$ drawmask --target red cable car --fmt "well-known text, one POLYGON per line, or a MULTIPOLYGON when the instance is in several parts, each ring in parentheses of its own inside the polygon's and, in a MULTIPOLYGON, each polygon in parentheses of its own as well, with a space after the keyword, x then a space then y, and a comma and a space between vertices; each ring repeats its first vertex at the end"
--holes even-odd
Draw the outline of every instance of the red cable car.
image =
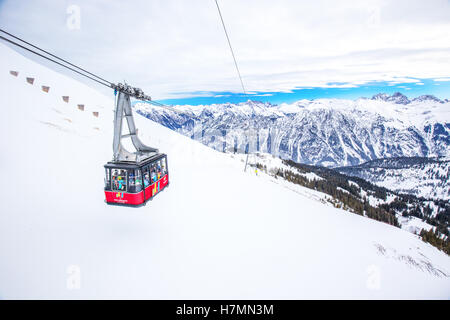
POLYGON ((115 162, 109 162, 104 166, 106 171, 105 190, 106 202, 112 204, 134 205, 139 205, 143 204, 165 188, 169 184, 167 158, 166 154, 158 154, 140 163, 135 164, 125 162, 121 163, 115 162))
POLYGON ((151 100, 150 96, 145 96, 141 89, 131 87, 125 84, 118 84, 113 87, 118 95, 115 112, 113 150, 113 161, 109 162, 105 165, 105 186, 104 191, 107 204, 138 206, 144 204, 169 185, 167 154, 159 153, 158 149, 152 148, 145 145, 139 140, 131 109, 130 96, 143 100, 151 100), (131 138, 132 143, 136 150, 136 152, 131 153, 124 148, 121 142, 123 138, 131 138), (122 135, 122 131, 123 117, 127 120, 129 130, 128 134, 122 135))

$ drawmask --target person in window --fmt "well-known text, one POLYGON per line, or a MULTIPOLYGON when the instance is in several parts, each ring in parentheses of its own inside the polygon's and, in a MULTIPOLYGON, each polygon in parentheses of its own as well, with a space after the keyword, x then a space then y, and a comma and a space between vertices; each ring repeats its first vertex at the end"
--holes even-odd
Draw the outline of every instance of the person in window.
POLYGON ((113 175, 112 178, 112 183, 114 190, 117 190, 118 188, 118 183, 116 178, 117 177, 113 175))
POLYGON ((148 171, 147 170, 144 174, 144 186, 146 187, 150 184, 148 171))
POLYGON ((159 180, 161 177, 161 161, 158 161, 157 164, 156 173, 157 171, 157 179, 159 180))
POLYGON ((135 184, 135 177, 133 173, 131 172, 129 175, 129 183, 130 187, 134 188, 135 184))
POLYGON ((156 182, 156 174, 153 168, 152 169, 151 175, 152 181, 152 183, 156 182))
POLYGON ((113 170, 112 175, 112 183, 114 190, 117 190, 118 189, 117 174, 117 170, 113 170))
POLYGON ((124 187, 124 181, 123 181, 121 176, 119 176, 118 179, 118 190, 122 191, 124 187))
POLYGON ((142 185, 142 181, 141 176, 139 171, 136 171, 135 182, 135 184, 138 188, 138 186, 142 185))

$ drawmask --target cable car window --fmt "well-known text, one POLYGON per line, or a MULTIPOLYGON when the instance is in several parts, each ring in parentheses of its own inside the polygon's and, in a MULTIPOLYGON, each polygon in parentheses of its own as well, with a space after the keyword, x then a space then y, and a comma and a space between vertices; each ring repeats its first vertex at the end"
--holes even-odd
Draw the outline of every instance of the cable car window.
POLYGON ((151 176, 152 182, 153 183, 157 181, 156 168, 156 164, 154 161, 151 165, 151 174, 150 172, 151 176))
POLYGON ((129 170, 128 183, 129 181, 129 192, 134 193, 138 192, 142 190, 142 183, 140 170, 129 170))
POLYGON ((166 159, 165 157, 161 159, 162 175, 165 175, 167 172, 166 159))
POLYGON ((157 179, 158 181, 161 177, 162 176, 161 171, 161 160, 158 160, 156 163, 156 173, 157 179))
POLYGON ((147 166, 146 165, 143 169, 143 177, 144 187, 148 187, 150 184, 150 180, 149 167, 147 166))
POLYGON ((135 187, 135 181, 136 179, 134 170, 128 170, 128 180, 129 186, 128 191, 132 193, 134 193, 136 188, 135 187))
POLYGON ((105 185, 105 189, 109 190, 111 189, 110 182, 110 170, 109 168, 105 168, 105 180, 104 178, 105 185))
POLYGON ((122 191, 126 192, 127 190, 127 170, 121 169, 112 169, 112 190, 117 191, 122 191))

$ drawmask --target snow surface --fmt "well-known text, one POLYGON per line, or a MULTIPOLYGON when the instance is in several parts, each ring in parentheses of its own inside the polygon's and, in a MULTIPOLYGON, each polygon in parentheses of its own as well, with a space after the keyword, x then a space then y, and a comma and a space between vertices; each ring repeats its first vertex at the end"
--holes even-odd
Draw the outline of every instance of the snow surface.
MULTIPOLYGON (((338 168, 338 171, 349 176, 356 176, 379 186, 401 193, 407 193, 431 199, 435 199, 450 200, 450 185, 448 177, 450 176, 450 161, 439 160, 441 162, 420 163, 398 167, 381 166, 377 164, 369 165, 367 163, 359 166, 338 168)), ((395 162, 395 159, 385 159, 386 162, 395 162)))
MULTIPOLYGON (((309 180, 323 180, 323 178, 312 172, 304 173, 294 167, 291 167, 283 163, 283 160, 272 155, 263 153, 257 153, 251 155, 248 160, 249 166, 253 166, 257 163, 264 165, 268 175, 272 176, 270 178, 272 182, 279 184, 297 193, 325 204, 333 206, 340 205, 344 208, 344 203, 324 193, 289 182, 281 178, 277 179, 273 178, 279 169, 293 171, 305 177, 309 180)), ((395 215, 401 224, 401 228, 414 234, 419 234, 422 229, 428 230, 436 228, 431 225, 415 217, 404 217, 400 214, 395 215)), ((378 198, 361 188, 360 196, 367 199, 370 205, 376 207, 382 204, 390 203, 398 197, 389 191, 385 200, 378 198)), ((231 157, 239 159, 243 163, 246 158, 246 154, 232 154, 231 157)), ((349 179, 348 184, 360 188, 359 184, 349 179)), ((429 205, 433 210, 437 206, 431 201, 429 201, 429 205)), ((339 187, 337 189, 346 193, 350 193, 346 190, 339 187)), ((258 170, 258 175, 264 175, 264 171, 258 170)))
POLYGON ((82 298, 265 299, 328 298, 450 298, 450 257, 406 231, 328 206, 274 183, 264 175, 244 174, 242 162, 215 151, 140 116, 136 120, 144 141, 168 154, 171 185, 143 208, 110 207, 104 203, 103 184, 103 164, 110 160, 112 152, 113 99, 102 95, 84 85, 30 61, 1 44, 0 75, 4 114, 0 117, 1 149, 0 163, 2 171, 0 222, 0 297, 4 299, 25 298, 49 298, 72 299, 82 298), (71 290, 66 284, 70 279, 71 266, 80 267, 80 288, 71 290), (25 76, 36 76, 35 85, 26 84, 25 76), (48 94, 40 90, 40 85, 52 86, 48 94), (70 95, 70 103, 63 102, 60 95, 70 95), (86 111, 77 110, 77 103, 86 104, 86 111), (90 112, 100 110, 100 117, 95 119, 90 112), (10 75, 9 70, 20 71, 17 78, 10 75))
POLYGON ((423 228, 424 229, 428 231, 428 230, 432 229, 434 232, 435 228, 435 227, 423 221, 419 218, 411 216, 409 217, 404 217, 400 215, 397 216, 397 217, 402 226, 402 228, 412 233, 419 234, 423 228))

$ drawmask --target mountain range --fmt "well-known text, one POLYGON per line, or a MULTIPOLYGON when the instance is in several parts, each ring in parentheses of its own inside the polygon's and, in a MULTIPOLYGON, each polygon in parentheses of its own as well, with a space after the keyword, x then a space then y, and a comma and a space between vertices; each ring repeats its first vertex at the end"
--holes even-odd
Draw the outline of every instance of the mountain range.
POLYGON ((430 95, 425 95, 411 99, 398 92, 392 95, 384 94, 377 94, 370 99, 362 98, 355 100, 333 99, 301 100, 291 104, 274 104, 252 101, 236 104, 220 104, 193 106, 173 106, 174 111, 163 109, 144 103, 135 103, 135 109, 138 113, 171 129, 190 137, 218 150, 244 152, 249 150, 267 153, 300 163, 330 167, 353 166, 369 161, 382 158, 409 157, 437 157, 450 156, 450 102, 430 95))

